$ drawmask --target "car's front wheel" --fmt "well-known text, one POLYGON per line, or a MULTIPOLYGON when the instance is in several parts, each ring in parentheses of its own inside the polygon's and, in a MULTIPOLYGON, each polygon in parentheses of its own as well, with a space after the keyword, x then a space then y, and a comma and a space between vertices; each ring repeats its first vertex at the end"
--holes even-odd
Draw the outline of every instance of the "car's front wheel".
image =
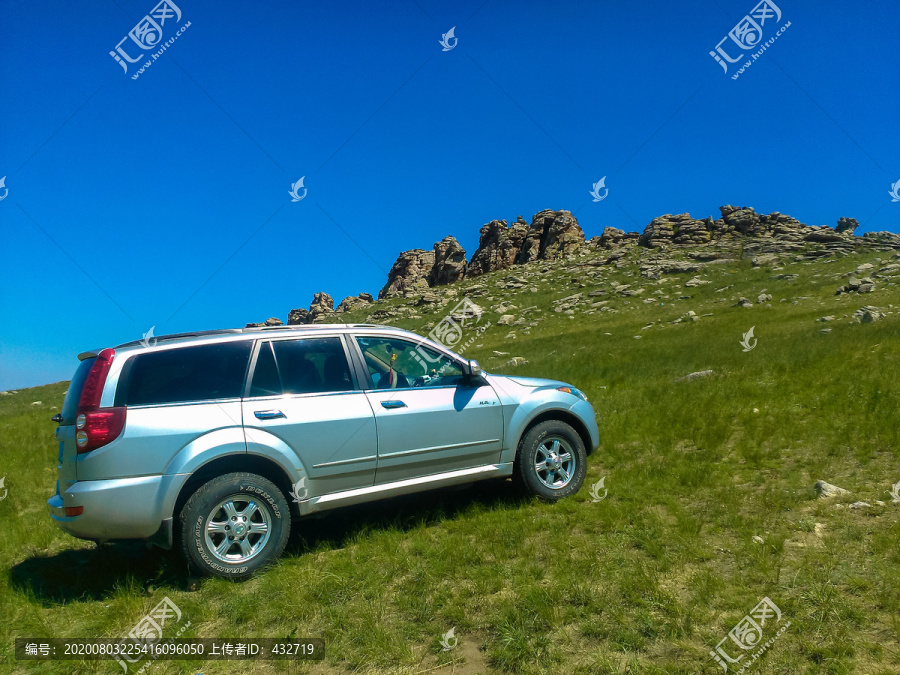
POLYGON ((549 420, 536 425, 527 432, 520 443, 517 454, 514 475, 517 483, 529 493, 547 501, 555 501, 576 493, 583 483, 586 473, 586 453, 583 441, 576 431, 568 424, 555 420, 549 420))
POLYGON ((285 547, 290 531, 290 511, 283 493, 270 481, 255 474, 240 472, 223 475, 208 482, 193 494, 182 509, 180 517, 182 550, 192 571, 238 580, 247 578, 280 555, 285 547))

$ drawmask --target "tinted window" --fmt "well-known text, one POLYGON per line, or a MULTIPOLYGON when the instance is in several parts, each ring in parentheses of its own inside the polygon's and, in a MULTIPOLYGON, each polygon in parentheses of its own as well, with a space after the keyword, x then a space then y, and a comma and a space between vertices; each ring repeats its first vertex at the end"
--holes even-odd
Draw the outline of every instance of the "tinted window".
POLYGON ((116 397, 116 405, 137 405, 170 403, 241 397, 252 341, 241 341, 179 348, 140 354, 129 360, 123 369, 116 397))
POLYGON ((372 337, 356 337, 362 352, 373 383, 376 389, 414 388, 419 387, 454 386, 462 383, 464 379, 462 368, 456 361, 424 345, 394 338, 372 337))
POLYGON ((62 424, 74 424, 79 400, 84 383, 91 368, 97 357, 92 357, 86 359, 81 362, 69 385, 64 401, 61 412, 62 424))
POLYGON ((251 397, 278 395, 282 394, 282 389, 276 365, 272 351, 271 343, 265 342, 261 345, 254 371, 250 394, 251 397))
POLYGON ((340 338, 308 339, 271 342, 284 394, 297 394, 345 391, 353 389, 349 368, 340 338))

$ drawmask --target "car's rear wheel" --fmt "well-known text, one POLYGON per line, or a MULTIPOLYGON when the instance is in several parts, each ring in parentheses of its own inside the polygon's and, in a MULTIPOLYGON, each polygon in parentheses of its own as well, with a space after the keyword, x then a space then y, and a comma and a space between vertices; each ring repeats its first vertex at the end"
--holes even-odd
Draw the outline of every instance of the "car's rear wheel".
POLYGON ((586 453, 583 441, 575 430, 568 424, 555 420, 549 420, 533 426, 524 436, 519 446, 516 459, 514 474, 517 484, 527 492, 547 501, 555 501, 576 493, 583 483, 586 472, 586 453))
POLYGON ((224 475, 207 482, 190 497, 180 514, 181 542, 184 555, 193 571, 237 580, 246 578, 273 561, 282 553, 290 533, 291 516, 287 502, 281 491, 270 480, 254 474, 239 472, 224 475))

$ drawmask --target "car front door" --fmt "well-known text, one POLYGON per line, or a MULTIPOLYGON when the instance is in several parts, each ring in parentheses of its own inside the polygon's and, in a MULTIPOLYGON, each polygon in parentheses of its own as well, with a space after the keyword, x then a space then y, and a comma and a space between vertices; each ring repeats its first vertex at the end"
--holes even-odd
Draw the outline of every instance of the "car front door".
POLYGON ((249 390, 243 401, 243 415, 248 451, 265 453, 265 445, 284 443, 299 457, 309 479, 305 486, 309 497, 374 485, 377 442, 375 420, 370 404, 349 367, 344 338, 334 336, 293 339, 276 339, 261 341, 254 360, 249 390))
POLYGON ((502 410, 498 396, 485 381, 467 379, 459 362, 422 344, 399 338, 386 336, 358 335, 355 340, 369 377, 366 393, 375 414, 378 442, 378 458, 375 483, 380 484, 491 464, 499 462, 503 430, 502 410))

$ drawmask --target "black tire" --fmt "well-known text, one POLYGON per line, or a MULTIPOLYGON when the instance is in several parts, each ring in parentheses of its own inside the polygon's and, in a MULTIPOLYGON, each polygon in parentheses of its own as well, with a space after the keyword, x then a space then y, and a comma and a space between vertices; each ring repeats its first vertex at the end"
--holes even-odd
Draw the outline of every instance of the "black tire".
POLYGON ((270 480, 251 473, 237 472, 223 475, 204 484, 188 500, 181 511, 179 520, 182 551, 191 571, 200 575, 212 575, 235 580, 244 580, 279 557, 283 551, 290 533, 291 515, 288 504, 283 494, 270 480))
POLYGON ((549 420, 540 423, 529 429, 520 442, 517 453, 514 471, 514 479, 520 489, 545 501, 554 502, 578 492, 584 481, 586 474, 586 452, 582 439, 570 425, 556 420, 549 420), (543 465, 545 469, 538 471, 538 465, 543 465))

